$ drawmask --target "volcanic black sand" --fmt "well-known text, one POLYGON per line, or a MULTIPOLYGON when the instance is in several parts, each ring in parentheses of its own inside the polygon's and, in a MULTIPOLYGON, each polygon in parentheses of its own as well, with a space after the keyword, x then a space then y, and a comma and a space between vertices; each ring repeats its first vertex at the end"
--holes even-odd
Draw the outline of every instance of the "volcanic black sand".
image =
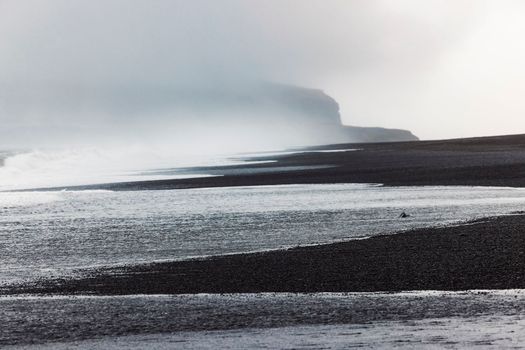
POLYGON ((272 163, 252 164, 231 166, 178 169, 172 172, 168 169, 160 170, 159 174, 164 175, 186 173, 220 175, 215 177, 168 180, 146 181, 86 186, 82 188, 95 188, 117 190, 145 190, 256 185, 331 183, 380 183, 393 186, 430 185, 456 185, 509 186, 520 187, 525 186, 525 135, 506 136, 436 141, 422 141, 368 144, 345 144, 304 149, 300 153, 277 156, 260 156, 240 159, 260 161, 277 161, 272 163), (359 151, 325 153, 313 152, 321 149, 359 149, 359 151), (306 169, 297 170, 298 166, 306 169))
POLYGON ((92 271, 90 276, 79 279, 46 281, 33 285, 13 288, 4 292, 10 293, 107 294, 159 294, 265 292, 338 292, 361 291, 438 290, 493 289, 525 288, 525 215, 511 215, 472 222, 460 226, 424 229, 391 235, 318 246, 302 247, 287 250, 214 257, 213 258, 161 263, 92 271))
MULTIPOLYGON (((133 266, 121 268, 84 271, 83 278, 41 281, 37 284, 7 288, 2 293, 91 293, 98 294, 274 292, 383 291, 416 290, 448 290, 525 288, 525 215, 513 215, 469 223, 461 226, 425 229, 341 243, 268 252, 215 257, 206 259, 133 266)), ((209 178, 139 182, 96 186, 116 190, 144 190, 226 186, 309 183, 382 183, 386 185, 463 185, 525 186, 525 135, 438 141, 327 146, 326 149, 361 149, 357 151, 322 153, 308 151, 291 155, 260 157, 253 160, 277 160, 277 162, 230 167, 187 169, 188 172, 209 173, 223 176, 209 178), (274 171, 285 167, 307 166, 309 170, 289 171, 274 171)))

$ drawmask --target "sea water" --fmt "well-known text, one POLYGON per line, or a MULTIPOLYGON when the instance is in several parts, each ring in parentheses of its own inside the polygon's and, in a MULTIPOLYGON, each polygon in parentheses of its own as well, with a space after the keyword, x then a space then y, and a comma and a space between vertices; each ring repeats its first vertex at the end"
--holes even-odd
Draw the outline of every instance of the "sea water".
POLYGON ((494 215, 505 214, 525 209, 525 189, 476 187, 386 187, 370 184, 324 184, 320 185, 289 185, 122 192, 100 191, 20 192, 0 193, 0 282, 73 273, 78 268, 132 264, 206 256, 268 250, 364 238, 416 228, 444 225, 494 215), (398 218, 403 211, 409 214, 408 218, 398 218))
MULTIPOLYGON (((79 269, 97 266, 110 266, 274 249, 363 238, 417 228, 453 224, 487 216, 507 214, 525 209, 525 190, 517 188, 463 187, 383 187, 379 184, 324 184, 190 189, 180 190, 122 192, 98 191, 0 192, 0 283, 6 283, 37 278, 74 274, 79 269), (398 216, 403 211, 411 216, 402 219, 398 216)), ((244 348, 345 349, 351 347, 388 348, 429 348, 486 347, 511 348, 524 342, 524 291, 471 291, 464 293, 425 292, 399 293, 356 293, 200 295, 170 296, 165 295, 108 297, 82 296, 42 297, 32 296, 0 297, 0 346, 15 349, 161 349, 188 348, 193 349, 244 348)), ((0 169, 3 189, 25 188, 29 185, 60 185, 68 181, 83 183, 90 164, 59 176, 61 171, 84 162, 87 158, 70 155, 65 169, 60 154, 52 161, 35 162, 42 154, 32 154, 16 158, 9 154, 7 165, 0 169)), ((122 181, 122 173, 107 174, 94 180, 122 181)))
POLYGON ((501 291, 378 293, 326 293, 304 294, 278 293, 215 295, 138 295, 107 297, 88 296, 26 297, 0 297, 0 347, 7 349, 160 349, 337 349, 360 348, 389 349, 395 348, 432 349, 450 348, 507 349, 521 347, 525 339, 525 291, 521 290, 501 291))

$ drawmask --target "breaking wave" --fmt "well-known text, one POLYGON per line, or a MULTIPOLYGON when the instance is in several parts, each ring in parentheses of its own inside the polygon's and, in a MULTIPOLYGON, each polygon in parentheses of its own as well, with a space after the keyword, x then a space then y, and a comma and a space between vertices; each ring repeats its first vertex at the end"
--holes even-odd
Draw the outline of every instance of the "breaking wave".
MULTIPOLYGON (((165 167, 173 168, 233 163, 224 156, 196 155, 182 155, 168 150, 134 146, 132 147, 114 147, 110 148, 96 147, 86 147, 66 149, 44 150, 36 150, 14 153, 0 153, 0 190, 11 190, 86 185, 92 184, 160 179, 165 177, 157 175, 145 175, 144 171, 150 169, 157 169, 165 167)), ((188 177, 188 175, 170 175, 169 178, 188 177)), ((196 173, 193 177, 203 176, 196 173)))

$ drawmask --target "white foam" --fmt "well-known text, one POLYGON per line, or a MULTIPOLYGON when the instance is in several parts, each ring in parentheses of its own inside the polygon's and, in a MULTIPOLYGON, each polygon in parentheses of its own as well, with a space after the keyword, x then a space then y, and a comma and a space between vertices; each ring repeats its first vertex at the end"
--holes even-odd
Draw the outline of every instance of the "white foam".
POLYGON ((174 152, 137 147, 120 147, 106 148, 85 147, 55 150, 36 150, 12 155, 6 158, 0 168, 0 191, 36 188, 61 187, 119 182, 172 179, 177 178, 189 178, 211 176, 207 174, 172 174, 168 175, 144 173, 144 170, 165 167, 173 168, 230 164, 239 163, 221 156, 197 155, 178 155, 174 152))
MULTIPOLYGON (((108 183, 157 180, 191 178, 212 176, 208 174, 179 174, 173 170, 178 168, 261 164, 276 162, 275 160, 253 161, 245 161, 241 158, 225 154, 196 154, 167 147, 160 147, 140 145, 129 145, 125 146, 95 147, 80 147, 64 149, 55 149, 33 150, 15 154, 6 152, 2 167, 0 163, 0 191, 39 188, 62 187, 108 183), (170 169, 169 173, 163 173, 163 169, 170 169)), ((332 150, 314 150, 280 151, 255 153, 250 156, 276 156, 289 154, 310 153, 324 153, 354 151, 357 149, 336 149, 332 150)), ((246 159, 251 154, 243 154, 246 159)))

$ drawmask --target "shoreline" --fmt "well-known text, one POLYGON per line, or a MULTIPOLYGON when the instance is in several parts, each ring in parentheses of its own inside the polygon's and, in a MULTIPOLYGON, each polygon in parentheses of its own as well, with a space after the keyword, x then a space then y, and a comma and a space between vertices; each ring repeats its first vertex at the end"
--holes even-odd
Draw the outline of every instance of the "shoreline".
POLYGON ((357 183, 380 183, 386 186, 416 186, 439 185, 513 187, 525 187, 525 135, 504 136, 434 141, 417 141, 390 143, 356 144, 343 144, 303 148, 293 154, 241 157, 247 164, 227 166, 197 167, 178 169, 163 169, 175 175, 206 174, 211 176, 196 178, 155 180, 33 189, 28 189, 24 191, 37 190, 46 191, 67 189, 72 190, 101 189, 119 191, 158 190, 217 187, 275 185, 298 184, 357 183), (332 149, 334 152, 319 152, 332 149), (265 163, 249 164, 254 161, 265 163))
POLYGON ((424 290, 454 291, 488 289, 525 289, 525 214, 514 214, 505 216, 482 219, 460 225, 411 230, 391 235, 376 236, 366 239, 264 252, 228 255, 197 259, 136 265, 124 267, 86 270, 83 278, 44 280, 37 283, 6 288, 0 294, 5 295, 36 294, 44 295, 61 294, 121 295, 140 294, 254 293, 275 292, 306 293, 329 292, 392 292, 424 290))
MULTIPOLYGON (((21 285, 0 291, 1 295, 30 293, 41 294, 95 294, 102 295, 291 292, 378 292, 424 290, 504 289, 525 288, 525 214, 519 211, 511 216, 494 217, 458 225, 420 229, 365 239, 253 253, 222 255, 207 258, 81 270, 85 277, 42 280, 32 285, 21 285)), ((105 189, 121 191, 264 185, 345 183, 380 183, 386 186, 423 186, 446 185, 512 187, 525 187, 525 134, 482 138, 371 144, 343 144, 304 149, 313 151, 287 155, 252 157, 245 160, 276 160, 272 163, 184 169, 220 176, 194 179, 164 180, 76 187, 67 189, 105 189), (275 172, 275 168, 298 167, 308 167, 308 170, 275 172), (315 152, 320 149, 356 149, 360 151, 315 152)))

